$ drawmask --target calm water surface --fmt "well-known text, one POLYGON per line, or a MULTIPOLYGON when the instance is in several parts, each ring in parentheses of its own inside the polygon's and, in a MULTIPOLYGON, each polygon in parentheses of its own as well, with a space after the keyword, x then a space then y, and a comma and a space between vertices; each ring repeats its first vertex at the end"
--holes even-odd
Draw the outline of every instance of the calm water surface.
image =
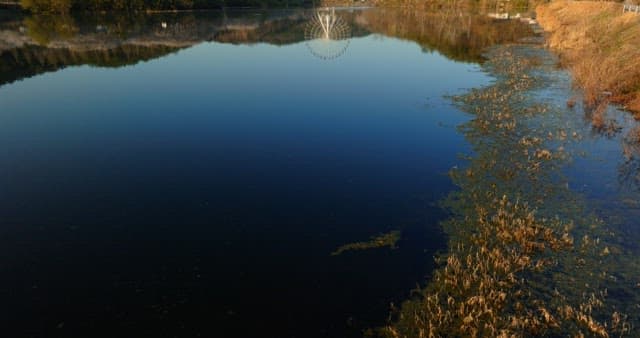
POLYGON ((122 36, 107 31, 116 24, 75 21, 71 34, 54 30, 43 38, 35 33, 40 25, 59 25, 38 17, 5 23, 5 35, 13 34, 3 52, 5 84, 0 89, 0 164, 0 240, 4 318, 13 337, 88 336, 330 337, 359 335, 363 329, 384 323, 390 304, 406 298, 410 289, 423 282, 432 268, 432 255, 447 244, 437 224, 445 215, 435 204, 453 187, 446 175, 466 146, 454 127, 469 118, 453 108, 443 96, 489 81, 474 63, 453 61, 437 52, 426 52, 419 44, 376 32, 366 26, 376 24, 381 12, 339 12, 352 38, 335 42, 339 50, 323 49, 300 37, 314 14, 307 11, 233 13, 231 19, 217 12, 203 16, 148 17, 122 36), (379 249, 329 256, 338 246, 393 230, 403 231, 397 250, 379 249))
POLYGON ((377 10, 337 10, 340 30, 332 42, 311 35, 315 11, 306 10, 193 13, 131 17, 59 18, 3 15, 0 34, 0 272, 1 320, 10 337, 135 337, 337 337, 360 336, 363 329, 384 324, 391 305, 409 297, 409 290, 427 281, 435 252, 446 250, 446 239, 437 223, 448 216, 436 205, 454 188, 446 171, 462 163, 458 154, 471 151, 456 127, 469 119, 444 96, 487 84, 491 79, 478 68, 482 50, 494 43, 514 41, 530 32, 517 22, 497 22, 471 14, 430 13, 414 14, 377 10), (330 255, 338 246, 395 230, 402 232, 398 247, 346 252, 338 256, 330 255))

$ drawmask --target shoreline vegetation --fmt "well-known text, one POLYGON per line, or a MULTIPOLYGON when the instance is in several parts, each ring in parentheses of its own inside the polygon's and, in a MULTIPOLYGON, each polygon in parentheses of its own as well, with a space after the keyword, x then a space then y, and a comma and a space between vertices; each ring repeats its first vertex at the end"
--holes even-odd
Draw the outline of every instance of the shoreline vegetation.
MULTIPOLYGON (((596 111, 604 112, 607 103, 615 103, 632 112, 636 118, 640 118, 640 68, 638 63, 640 59, 640 14, 623 12, 623 3, 586 1, 555 1, 550 3, 539 5, 536 10, 538 22, 547 33, 547 45, 560 56, 561 64, 571 71, 576 86, 583 90, 585 103, 596 111)), ((595 114, 594 127, 601 122, 600 114, 595 114)), ((573 105, 571 99, 567 105, 573 105)))
MULTIPOLYGON (((452 192, 444 206, 454 215, 442 225, 449 238, 447 254, 436 259, 440 265, 426 285, 394 312, 393 319, 378 333, 385 337, 520 337, 537 336, 618 337, 638 335, 638 267, 632 256, 616 243, 614 231, 595 215, 589 213, 579 195, 559 188, 566 185, 560 169, 577 155, 566 150, 581 139, 580 133, 566 128, 558 130, 576 102, 571 97, 565 108, 551 106, 535 96, 536 91, 554 85, 554 68, 558 61, 540 47, 523 45, 504 45, 490 51, 483 69, 496 78, 496 83, 452 99, 464 110, 475 117, 460 129, 475 150, 466 169, 451 171, 451 177, 460 190, 452 192), (557 120, 557 124, 539 125, 544 120, 557 120), (616 299, 608 294, 625 295, 624 299, 616 299)), ((546 45, 560 57, 561 65, 571 73, 573 85, 583 93, 585 111, 592 111, 594 129, 601 128, 610 103, 618 104, 640 117, 640 49, 640 15, 622 12, 622 4, 584 1, 556 1, 536 7, 538 21, 547 33, 546 45)))
POLYGON ((515 44, 496 47, 490 51, 483 69, 497 79, 493 84, 452 98, 459 107, 474 117, 459 128, 475 152, 465 169, 453 169, 449 175, 459 189, 451 193, 444 205, 454 215, 442 224, 449 239, 447 254, 435 259, 440 265, 426 285, 394 312, 392 321, 379 332, 382 336, 392 338, 427 337, 530 337, 537 336, 608 337, 637 336, 636 303, 637 264, 616 245, 611 229, 595 215, 590 213, 579 195, 570 190, 560 170, 576 156, 569 149, 583 137, 565 119, 573 118, 567 107, 550 105, 540 90, 559 85, 555 58, 540 46, 515 44), (608 293, 629 295, 624 299, 609 298, 608 293))

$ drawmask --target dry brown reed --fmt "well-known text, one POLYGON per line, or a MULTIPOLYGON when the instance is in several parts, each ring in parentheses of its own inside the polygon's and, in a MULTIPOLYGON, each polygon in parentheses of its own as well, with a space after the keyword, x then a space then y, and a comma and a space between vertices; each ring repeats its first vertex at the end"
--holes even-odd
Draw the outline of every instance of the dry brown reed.
POLYGON ((555 1, 537 7, 536 11, 539 22, 548 33, 547 41, 550 47, 559 53, 563 64, 571 69, 577 85, 584 90, 586 104, 597 106, 604 98, 623 105, 633 112, 640 113, 640 47, 640 16, 633 13, 623 13, 621 4, 612 2, 578 1, 555 1))
POLYGON ((556 145, 581 138, 575 131, 561 129, 545 129, 530 121, 541 115, 550 113, 547 106, 530 101, 526 92, 546 85, 534 70, 541 61, 532 56, 532 47, 504 46, 494 51, 484 67, 497 77, 496 83, 453 99, 465 110, 473 114, 474 119, 460 128, 474 148, 474 154, 467 169, 452 171, 452 179, 461 189, 450 197, 448 204, 455 216, 442 225, 449 236, 449 253, 438 260, 442 267, 435 272, 433 278, 416 299, 405 302, 396 314, 397 318, 381 331, 385 337, 518 337, 544 336, 607 337, 628 335, 631 327, 626 316, 606 302, 607 294, 603 280, 612 278, 604 267, 618 250, 601 242, 601 223, 588 217, 544 217, 535 211, 539 209, 561 213, 562 207, 577 210, 566 190, 560 189, 554 176, 566 157, 562 146, 556 145))

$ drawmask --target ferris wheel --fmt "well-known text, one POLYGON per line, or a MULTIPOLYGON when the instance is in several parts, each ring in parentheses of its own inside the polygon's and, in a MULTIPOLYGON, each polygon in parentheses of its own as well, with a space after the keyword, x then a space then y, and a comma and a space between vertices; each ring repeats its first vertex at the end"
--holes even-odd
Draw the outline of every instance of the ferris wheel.
POLYGON ((307 24, 305 28, 305 36, 306 44, 312 54, 317 57, 326 60, 334 59, 344 54, 349 44, 349 40, 351 36, 351 28, 340 16, 336 15, 334 8, 319 9, 315 11, 311 19, 307 24))

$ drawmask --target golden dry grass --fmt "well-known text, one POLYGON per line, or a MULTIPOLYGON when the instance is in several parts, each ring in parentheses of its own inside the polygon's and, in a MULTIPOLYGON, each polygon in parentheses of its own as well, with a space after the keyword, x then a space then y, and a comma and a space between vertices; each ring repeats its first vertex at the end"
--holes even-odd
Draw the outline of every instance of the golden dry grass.
POLYGON ((632 13, 623 13, 621 4, 608 2, 577 1, 573 2, 559 1, 537 6, 538 21, 548 33, 548 45, 560 54, 562 63, 572 70, 575 80, 575 84, 584 90, 586 104, 595 105, 603 101, 610 101, 624 105, 627 109, 640 113, 640 47, 640 15, 632 13))
POLYGON ((558 183, 558 169, 569 160, 562 144, 569 144, 580 137, 575 131, 535 122, 542 116, 553 117, 557 112, 540 101, 532 101, 528 93, 553 84, 538 71, 553 60, 533 46, 500 46, 487 54, 489 58, 483 67, 497 79, 490 85, 453 98, 460 108, 475 117, 461 128, 476 153, 465 170, 455 169, 450 172, 453 181, 461 189, 451 194, 445 203, 454 216, 442 224, 449 238, 448 252, 435 258, 440 266, 424 289, 417 290, 415 298, 405 302, 393 314, 393 320, 379 332, 386 338, 475 337, 607 337, 638 336, 623 308, 617 307, 608 297, 610 259, 620 256, 618 248, 601 239, 608 235, 602 223, 590 216, 583 216, 577 197, 558 183))

